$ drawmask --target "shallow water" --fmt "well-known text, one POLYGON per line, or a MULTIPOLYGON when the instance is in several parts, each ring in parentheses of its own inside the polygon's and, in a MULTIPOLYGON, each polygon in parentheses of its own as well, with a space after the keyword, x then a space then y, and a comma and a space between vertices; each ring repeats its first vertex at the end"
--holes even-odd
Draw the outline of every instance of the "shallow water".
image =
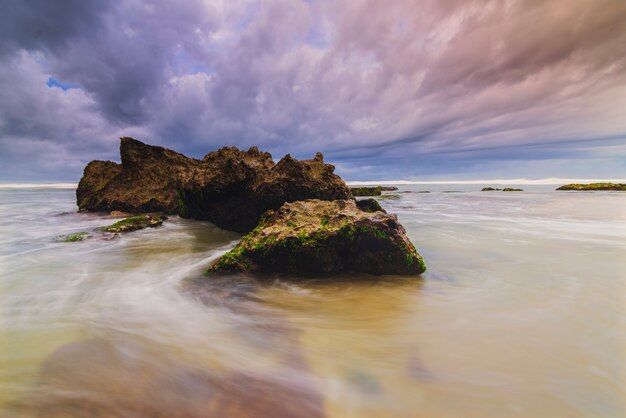
POLYGON ((113 223, 111 217, 75 213, 73 189, 0 189, 0 411, 7 417, 225 417, 626 417, 626 192, 553 192, 551 186, 532 186, 522 193, 479 192, 476 185, 401 186, 401 193, 381 201, 383 207, 397 215, 429 267, 422 279, 354 276, 334 280, 254 282, 242 277, 205 282, 201 270, 235 243, 239 236, 206 223, 174 218, 159 228, 139 231, 111 241, 59 242, 55 237, 113 223))

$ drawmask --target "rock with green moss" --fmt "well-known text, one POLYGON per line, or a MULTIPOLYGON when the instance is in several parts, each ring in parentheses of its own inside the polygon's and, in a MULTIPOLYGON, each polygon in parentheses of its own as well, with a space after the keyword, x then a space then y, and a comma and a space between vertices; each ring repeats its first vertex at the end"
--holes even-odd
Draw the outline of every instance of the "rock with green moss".
POLYGON ((626 184, 614 183, 593 183, 589 184, 569 184, 558 187, 556 190, 581 191, 626 191, 626 184))
POLYGON ((499 188, 485 187, 480 191, 500 191, 503 190, 499 188))
POLYGON ((398 193, 384 193, 380 196, 375 197, 379 200, 397 200, 401 198, 401 195, 398 193))
POLYGON ((379 196, 382 194, 383 188, 379 186, 374 186, 376 187, 354 187, 350 188, 351 192, 352 192, 353 196, 361 197, 362 196, 379 196))
POLYGON ((80 242, 92 237, 91 233, 85 232, 79 232, 60 237, 60 241, 65 242, 80 242))
POLYGON ((112 233, 122 233, 134 231, 150 227, 154 227, 162 225, 163 221, 167 219, 167 217, 163 215, 140 215, 127 218, 105 227, 100 228, 101 231, 112 233))
POLYGON ((503 188, 502 191, 507 192, 511 192, 524 191, 523 189, 517 188, 503 188))
POLYGON ((346 272, 357 272, 378 275, 420 275, 426 268, 422 258, 408 238, 404 229, 398 222, 396 216, 380 211, 362 211, 353 200, 324 201, 313 199, 284 204, 280 209, 265 213, 260 224, 242 239, 238 245, 215 262, 207 271, 208 275, 229 274, 240 272, 262 273, 282 273, 301 276, 324 276, 346 272))
POLYGON ((380 204, 376 199, 368 198, 369 199, 365 199, 357 200, 356 203, 357 207, 362 210, 366 212, 370 212, 370 213, 379 211, 385 213, 387 212, 382 208, 380 204))

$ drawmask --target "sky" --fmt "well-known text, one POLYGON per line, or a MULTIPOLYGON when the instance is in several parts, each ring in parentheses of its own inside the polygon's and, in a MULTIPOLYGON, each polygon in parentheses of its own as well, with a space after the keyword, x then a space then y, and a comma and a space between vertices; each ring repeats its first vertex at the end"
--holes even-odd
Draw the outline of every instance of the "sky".
POLYGON ((626 178, 626 0, 343 0, 197 0, 175 1, 25 0, 4 2, 0 16, 0 181, 78 181, 86 163, 94 159, 119 161, 119 136, 132 136, 147 143, 165 146, 197 158, 222 146, 233 145, 246 149, 255 144, 278 160, 287 152, 298 158, 310 158, 319 150, 345 180, 453 180, 525 178, 626 178))

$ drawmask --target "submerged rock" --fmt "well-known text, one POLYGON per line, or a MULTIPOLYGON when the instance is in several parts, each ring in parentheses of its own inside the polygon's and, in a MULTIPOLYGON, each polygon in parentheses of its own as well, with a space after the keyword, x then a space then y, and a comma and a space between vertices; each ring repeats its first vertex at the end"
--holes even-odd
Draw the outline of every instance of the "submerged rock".
POLYGON ((43 362, 35 383, 19 398, 4 406, 2 417, 11 418, 25 417, 36 418, 257 418, 263 417, 282 418, 321 418, 325 416, 323 397, 313 382, 298 373, 287 381, 268 373, 219 370, 182 360, 166 350, 148 346, 132 340, 125 336, 117 336, 113 340, 93 339, 74 342, 60 347, 43 362))
POLYGON ((324 163, 322 154, 317 153, 314 159, 298 161, 288 155, 275 164, 270 154, 253 147, 246 152, 233 147, 224 147, 208 154, 201 160, 190 158, 165 148, 147 145, 132 138, 122 138, 120 147, 121 165, 110 162, 94 161, 88 164, 77 190, 78 209, 90 211, 122 211, 132 213, 161 212, 167 214, 178 214, 182 217, 210 221, 222 228, 240 232, 248 231, 253 228, 266 210, 279 208, 283 203, 312 198, 325 200, 344 199, 351 197, 350 190, 340 177, 334 174, 334 166, 324 163))
POLYGON ((524 191, 523 189, 515 188, 508 188, 510 187, 504 188, 498 188, 486 187, 480 190, 483 191, 503 191, 507 192, 518 191, 524 191))
POLYGON ((394 215, 379 211, 362 211, 353 200, 324 201, 313 199, 284 204, 279 210, 267 212, 258 226, 241 240, 235 248, 223 256, 207 270, 208 274, 226 274, 238 272, 273 273, 319 276, 348 272, 357 272, 381 275, 385 274, 418 275, 426 270, 425 264, 394 215))
POLYGON ((589 184, 569 184, 561 186, 555 190, 563 190, 586 191, 592 190, 603 191, 626 191, 626 184, 614 183, 593 183, 589 184))
POLYGON ((100 231, 112 233, 120 233, 129 232, 156 226, 162 225, 163 221, 167 219, 167 217, 163 215, 140 215, 127 218, 105 227, 100 228, 100 231))
POLYGON ((382 195, 377 197, 378 200, 396 200, 401 198, 401 195, 397 193, 387 193, 386 194, 382 194, 382 195))
POLYGON ((382 194, 383 188, 380 186, 376 186, 374 187, 354 187, 350 188, 351 191, 354 196, 379 196, 382 194))
POLYGON ((92 237, 90 233, 88 232, 77 232, 79 233, 75 233, 59 237, 59 240, 63 242, 80 242, 92 237))

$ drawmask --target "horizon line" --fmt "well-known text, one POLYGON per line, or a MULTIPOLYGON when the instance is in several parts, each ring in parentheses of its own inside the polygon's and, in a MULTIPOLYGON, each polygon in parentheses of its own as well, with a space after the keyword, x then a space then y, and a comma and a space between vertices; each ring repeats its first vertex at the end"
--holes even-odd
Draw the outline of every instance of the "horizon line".
MULTIPOLYGON (((560 185, 576 183, 626 183, 626 179, 607 179, 589 178, 585 179, 577 178, 565 178, 549 177, 551 178, 535 179, 518 178, 514 179, 488 179, 466 180, 410 180, 406 179, 400 180, 363 180, 345 181, 348 186, 361 185, 401 185, 422 184, 426 185, 447 184, 464 184, 471 185, 480 184, 503 185, 560 185)), ((78 187, 78 182, 26 182, 22 183, 18 182, 4 183, 0 182, 0 188, 7 189, 44 188, 69 189, 78 187)))
POLYGON ((535 179, 518 178, 514 179, 498 179, 458 180, 384 180, 378 181, 374 180, 358 181, 345 181, 349 185, 400 185, 423 184, 429 184, 433 185, 440 184, 466 184, 470 185, 481 184, 504 185, 556 185, 588 183, 626 183, 626 179, 603 179, 593 178, 589 179, 573 178, 565 178, 549 177, 551 178, 535 179))

